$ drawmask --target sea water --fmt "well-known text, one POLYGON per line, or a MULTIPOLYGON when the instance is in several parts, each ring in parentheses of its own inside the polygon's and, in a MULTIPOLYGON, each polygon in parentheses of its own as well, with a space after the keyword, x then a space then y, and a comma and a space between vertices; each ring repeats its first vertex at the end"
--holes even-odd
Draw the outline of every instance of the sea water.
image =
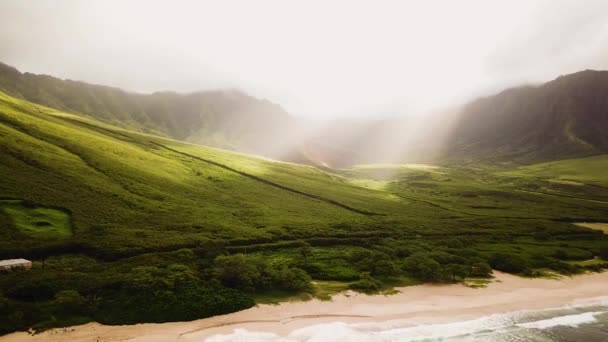
POLYGON ((494 341, 500 342, 523 341, 592 342, 608 342, 608 297, 602 297, 579 304, 550 309, 531 311, 521 311, 491 315, 475 319, 448 323, 426 324, 415 324, 404 321, 396 321, 365 323, 350 323, 336 322, 313 325, 293 331, 286 336, 280 336, 270 333, 251 331, 243 329, 236 329, 230 334, 212 336, 206 340, 210 342, 243 341, 299 342, 343 341, 347 342, 380 341, 494 341))

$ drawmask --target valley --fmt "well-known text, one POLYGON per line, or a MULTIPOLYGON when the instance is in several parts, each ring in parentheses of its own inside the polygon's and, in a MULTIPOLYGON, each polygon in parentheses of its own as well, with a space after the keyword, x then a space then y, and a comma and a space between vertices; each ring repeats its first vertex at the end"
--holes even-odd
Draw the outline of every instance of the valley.
POLYGON ((528 277, 549 277, 599 271, 608 267, 608 239, 600 229, 575 223, 601 224, 608 221, 608 153, 524 165, 508 161, 439 161, 433 164, 368 164, 336 169, 283 162, 184 142, 132 130, 33 103, 0 93, 0 225, 0 257, 33 259, 32 270, 0 273, 0 329, 0 333, 78 324, 93 321, 110 324, 191 320, 246 309, 258 303, 313 297, 328 300, 333 294, 349 289, 365 293, 389 292, 392 287, 432 282, 447 283, 490 277, 492 269, 528 277))

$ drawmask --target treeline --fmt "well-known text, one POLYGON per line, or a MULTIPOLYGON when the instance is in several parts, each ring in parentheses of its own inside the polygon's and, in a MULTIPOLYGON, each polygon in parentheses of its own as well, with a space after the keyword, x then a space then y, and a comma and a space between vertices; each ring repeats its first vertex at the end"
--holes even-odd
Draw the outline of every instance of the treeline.
POLYGON ((112 263, 103 263, 83 255, 69 255, 53 257, 35 265, 32 270, 5 271, 0 276, 0 334, 32 328, 39 329, 85 322, 93 320, 106 324, 129 324, 147 322, 185 321, 238 311, 255 305, 252 294, 272 290, 301 291, 310 290, 311 277, 301 269, 288 265, 276 267, 269 264, 262 257, 239 254, 223 255, 224 249, 220 247, 215 251, 210 248, 193 252, 190 248, 167 253, 148 254, 112 263))
POLYGON ((241 310, 255 305, 253 296, 278 290, 289 293, 314 292, 310 279, 345 281, 352 290, 373 293, 386 287, 393 279, 404 277, 423 282, 459 282, 468 277, 490 277, 493 269, 511 273, 534 276, 538 269, 547 268, 561 273, 572 274, 587 270, 596 271, 608 267, 608 263, 598 263, 584 267, 567 262, 571 260, 588 260, 597 254, 608 261, 608 248, 585 250, 562 243, 551 250, 541 249, 535 254, 504 251, 510 246, 498 243, 489 245, 489 251, 467 247, 464 239, 450 238, 433 241, 419 239, 401 240, 387 238, 366 240, 365 246, 353 245, 314 246, 304 241, 290 242, 288 248, 263 250, 247 254, 235 252, 222 240, 203 241, 192 248, 168 252, 149 253, 109 262, 83 255, 68 254, 44 258, 36 262, 31 270, 0 273, 0 335, 17 330, 38 329, 95 321, 107 324, 128 324, 144 322, 186 321, 241 310))

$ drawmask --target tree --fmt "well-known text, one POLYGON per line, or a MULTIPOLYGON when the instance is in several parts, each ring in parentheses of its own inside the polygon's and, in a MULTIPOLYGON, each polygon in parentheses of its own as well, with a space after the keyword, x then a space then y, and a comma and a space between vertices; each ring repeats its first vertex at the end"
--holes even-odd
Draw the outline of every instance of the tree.
POLYGON ((214 240, 205 240, 201 241, 195 249, 196 254, 205 258, 212 259, 218 256, 226 253, 225 246, 226 245, 225 241, 220 239, 214 240))
POLYGON ((603 259, 608 261, 608 247, 601 247, 599 251, 599 256, 603 259))
POLYGON ((504 253, 495 253, 490 259, 490 264, 494 269, 505 272, 510 273, 520 273, 525 271, 528 267, 526 260, 521 257, 517 255, 504 253))
POLYGON ((282 267, 276 274, 276 280, 278 287, 286 290, 299 291, 310 289, 311 278, 304 270, 297 268, 292 268, 282 267))
POLYGON ((280 289, 287 290, 304 290, 309 288, 311 279, 309 275, 303 270, 298 268, 285 266, 273 267, 260 257, 248 256, 241 254, 236 254, 229 256, 218 256, 215 261, 215 275, 223 284, 229 287, 238 288, 248 291, 280 289))
POLYGON ((410 274, 419 279, 426 281, 439 281, 442 277, 442 268, 440 264, 434 260, 424 255, 417 254, 409 257, 404 260, 403 269, 410 274))
POLYGON ((58 292, 55 296, 54 302, 56 303, 60 311, 65 314, 77 314, 82 312, 85 306, 86 300, 81 295, 78 291, 72 290, 65 290, 58 292))
POLYGON ((388 276, 395 275, 397 272, 396 268, 393 262, 388 260, 380 260, 374 265, 373 270, 373 274, 377 276, 388 276))
POLYGON ((243 254, 238 254, 227 256, 218 256, 215 260, 215 272, 220 281, 229 287, 240 288, 249 291, 253 291, 258 286, 261 276, 260 272, 256 266, 256 264, 250 260, 243 254))
POLYGON ((154 292, 184 288, 198 280, 195 272, 190 267, 179 264, 173 264, 165 268, 160 268, 152 266, 144 266, 136 267, 133 269, 129 278, 129 283, 132 288, 139 291, 150 291, 154 292))
POLYGON ((487 263, 483 262, 477 262, 472 265, 470 270, 470 274, 469 275, 473 277, 479 277, 483 278, 490 277, 492 273, 492 269, 491 268, 487 263))
POLYGON ((311 256, 312 256, 313 253, 312 248, 310 244, 304 241, 300 241, 300 247, 299 251, 301 256, 305 259, 306 259, 311 256))
POLYGON ((456 281, 458 277, 459 278, 463 280, 468 276, 469 272, 469 268, 463 265, 459 264, 448 264, 450 265, 446 265, 445 270, 450 276, 452 280, 452 281, 456 281))
POLYGON ((568 254, 565 250, 561 249, 559 250, 558 250, 554 253, 554 257, 561 260, 568 260, 569 258, 568 254))
POLYGON ((369 272, 361 272, 359 280, 349 285, 349 288, 355 290, 367 293, 371 293, 375 292, 379 290, 381 286, 380 282, 372 277, 369 272))

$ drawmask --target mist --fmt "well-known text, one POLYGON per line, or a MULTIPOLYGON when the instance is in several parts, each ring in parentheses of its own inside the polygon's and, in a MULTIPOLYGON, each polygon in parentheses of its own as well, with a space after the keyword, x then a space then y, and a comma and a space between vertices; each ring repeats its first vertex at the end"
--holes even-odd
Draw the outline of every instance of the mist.
MULTIPOLYGON (((0 60, 23 71, 118 87, 132 92, 149 93, 167 90, 182 93, 234 89, 278 105, 231 108, 234 118, 270 115, 271 119, 253 124, 247 133, 241 128, 231 134, 242 145, 216 143, 205 130, 178 139, 289 161, 306 162, 329 167, 344 167, 365 163, 431 162, 442 150, 461 106, 480 96, 496 93, 508 87, 546 82, 562 75, 586 69, 608 69, 608 3, 601 0, 586 1, 583 7, 572 1, 408 1, 320 2, 248 1, 74 1, 68 0, 28 2, 5 0, 0 4, 0 20, 4 23, 0 36, 0 60)), ((223 127, 241 126, 245 124, 227 122, 223 127)))
POLYGON ((242 1, 89 1, 53 0, 30 2, 7 0, 0 2, 0 19, 3 23, 0 39, 0 60, 25 71, 114 86, 133 91, 148 92, 167 90, 182 92, 228 88, 235 88, 280 104, 293 116, 317 120, 351 117, 375 119, 405 115, 416 115, 460 104, 479 95, 490 93, 512 85, 546 81, 559 75, 584 69, 604 69, 608 67, 608 2, 591 0, 580 6, 574 1, 465 1, 457 2, 429 1, 334 1, 330 2, 242 1))

